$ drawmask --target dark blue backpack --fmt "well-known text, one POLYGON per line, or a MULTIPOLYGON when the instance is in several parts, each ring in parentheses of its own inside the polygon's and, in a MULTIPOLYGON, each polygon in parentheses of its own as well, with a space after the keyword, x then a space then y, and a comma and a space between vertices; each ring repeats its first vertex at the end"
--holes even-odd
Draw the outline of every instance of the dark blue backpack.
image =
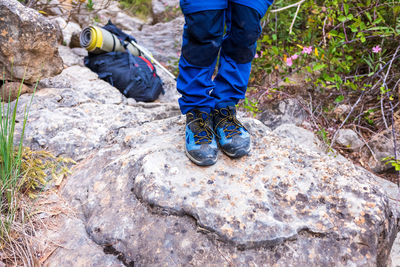
MULTIPOLYGON (((100 78, 106 81, 118 89, 121 93, 127 97, 133 98, 137 101, 150 102, 157 99, 161 92, 164 93, 161 80, 157 74, 154 66, 150 61, 143 57, 137 57, 128 52, 108 52, 110 53, 98 54, 94 54, 90 53, 84 60, 85 66, 86 66, 98 74, 100 78)), ((121 42, 128 41, 136 41, 133 37, 123 32, 109 21, 103 28, 109 31, 118 37, 121 42)))

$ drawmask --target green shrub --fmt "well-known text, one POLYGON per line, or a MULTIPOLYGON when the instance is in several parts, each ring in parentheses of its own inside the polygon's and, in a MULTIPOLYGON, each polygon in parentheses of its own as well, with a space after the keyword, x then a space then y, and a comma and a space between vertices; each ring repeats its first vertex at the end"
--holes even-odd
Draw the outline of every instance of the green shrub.
POLYGON ((152 9, 152 4, 151 0, 121 0, 120 3, 123 8, 127 10, 133 15, 137 17, 141 18, 145 20, 151 15, 152 9))
POLYGON ((394 104, 399 100, 397 89, 400 81, 399 45, 400 23, 400 1, 379 1, 366 0, 352 1, 348 0, 316 1, 307 0, 298 2, 277 0, 263 21, 263 35, 258 47, 257 57, 254 62, 251 80, 253 86, 260 88, 258 94, 260 100, 270 92, 289 90, 278 86, 280 77, 290 77, 297 73, 303 77, 302 88, 298 88, 292 93, 304 95, 313 102, 309 105, 315 109, 309 111, 314 114, 320 114, 321 124, 327 124, 326 118, 338 104, 346 104, 351 106, 351 113, 345 115, 345 123, 377 131, 391 124, 392 113, 400 108, 394 104), (297 2, 301 4, 297 12, 298 5, 278 12, 273 11, 297 2), (276 78, 269 83, 265 78, 269 75, 276 78), (317 106, 321 110, 315 110, 317 106), (374 110, 380 112, 370 112, 374 110))

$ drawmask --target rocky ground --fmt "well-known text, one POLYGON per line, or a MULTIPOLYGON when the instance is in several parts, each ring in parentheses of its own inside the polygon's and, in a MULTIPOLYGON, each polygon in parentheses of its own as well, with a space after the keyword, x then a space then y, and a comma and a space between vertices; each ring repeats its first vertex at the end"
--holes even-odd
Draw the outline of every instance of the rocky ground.
MULTIPOLYGON (((399 244, 392 246, 400 226, 399 194, 396 186, 355 165, 339 155, 327 154, 313 133, 297 126, 305 115, 291 100, 279 104, 281 114, 264 113, 261 121, 251 118, 242 118, 252 135, 252 151, 250 156, 235 161, 220 153, 218 163, 205 169, 192 164, 184 155, 184 118, 180 115, 174 81, 159 72, 165 83, 166 94, 154 103, 139 103, 124 97, 113 87, 100 79, 81 63, 87 51, 60 45, 58 50, 64 64, 62 73, 54 77, 41 80, 30 110, 25 143, 33 149, 47 149, 57 156, 70 157, 77 162, 61 185, 47 192, 47 200, 54 209, 62 207, 62 212, 44 212, 37 214, 49 225, 38 232, 36 238, 41 241, 35 247, 41 264, 48 266, 291 266, 302 264, 310 266, 400 266, 399 244)), ((97 15, 103 22, 109 18, 132 34, 158 58, 166 64, 172 64, 178 58, 180 38, 184 21, 182 17, 165 22, 162 7, 167 11, 177 6, 177 1, 153 1, 158 13, 154 26, 126 16, 115 4, 97 15)), ((70 45, 77 31, 86 25, 88 17, 75 19, 75 26, 61 17, 52 19, 63 26, 64 44, 70 45)), ((31 99, 29 93, 20 97, 20 122, 23 108, 31 99)))

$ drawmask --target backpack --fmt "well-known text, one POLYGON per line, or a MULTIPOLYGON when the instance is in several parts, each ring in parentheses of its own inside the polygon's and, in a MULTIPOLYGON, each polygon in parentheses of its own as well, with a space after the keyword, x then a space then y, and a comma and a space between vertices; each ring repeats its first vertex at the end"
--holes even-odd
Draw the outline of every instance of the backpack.
MULTIPOLYGON (((84 58, 84 63, 88 68, 97 73, 100 78, 114 86, 126 97, 133 98, 137 101, 150 102, 156 100, 161 93, 164 93, 161 80, 157 74, 154 65, 147 59, 141 56, 137 57, 132 55, 127 49, 128 52, 117 52, 117 51, 100 54, 89 53, 87 57, 84 58)), ((133 37, 123 32, 109 21, 103 28, 116 35, 123 45, 127 41, 136 41, 133 37)))

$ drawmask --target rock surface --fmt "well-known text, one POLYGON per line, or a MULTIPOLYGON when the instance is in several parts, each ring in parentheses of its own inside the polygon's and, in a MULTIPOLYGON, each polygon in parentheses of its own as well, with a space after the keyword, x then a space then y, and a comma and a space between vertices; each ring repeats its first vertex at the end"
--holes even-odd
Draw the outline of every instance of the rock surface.
MULTIPOLYGON (((112 136, 122 128, 157 119, 179 114, 179 108, 175 105, 167 104, 163 105, 154 103, 147 104, 139 103, 134 106, 124 105, 127 99, 120 94, 118 90, 107 83, 98 79, 97 75, 86 68, 78 66, 74 66, 64 70, 61 75, 51 79, 41 81, 39 85, 42 89, 38 91, 32 104, 26 134, 26 140, 35 149, 47 149, 58 155, 66 155, 77 160, 85 158, 87 153, 104 145, 104 140, 112 136)), ((31 100, 29 95, 20 97, 20 110, 31 100)))
MULTIPOLYGON (((143 266, 226 265, 244 266, 261 265, 291 266, 298 264, 336 266, 339 261, 342 266, 387 266, 393 240, 397 234, 399 215, 393 195, 389 198, 375 176, 345 160, 328 156, 309 143, 298 142, 300 134, 291 134, 295 130, 284 124, 273 131, 255 119, 246 119, 245 124, 253 134, 253 149, 250 156, 239 160, 232 160, 220 153, 218 164, 208 168, 195 167, 185 156, 183 137, 184 120, 175 103, 130 103, 114 88, 101 80, 87 69, 79 66, 73 66, 64 70, 60 76, 40 82, 42 87, 34 99, 26 133, 26 144, 36 149, 45 148, 59 155, 69 156, 79 161, 62 190, 62 194, 75 210, 76 216, 71 219, 67 217, 59 224, 70 233, 64 237, 47 232, 47 238, 56 238, 61 245, 45 262, 51 266, 69 266, 77 257, 86 266, 98 266, 98 259, 104 259, 104 266, 135 265, 143 266)), ((22 96, 21 103, 27 103, 29 96, 22 96)))
POLYGON ((56 27, 50 21, 33 9, 27 8, 16 0, 0 0, 0 69, 5 69, 5 80, 23 80, 27 83, 34 83, 40 78, 53 76, 61 72, 62 68, 62 61, 58 53, 56 27))

